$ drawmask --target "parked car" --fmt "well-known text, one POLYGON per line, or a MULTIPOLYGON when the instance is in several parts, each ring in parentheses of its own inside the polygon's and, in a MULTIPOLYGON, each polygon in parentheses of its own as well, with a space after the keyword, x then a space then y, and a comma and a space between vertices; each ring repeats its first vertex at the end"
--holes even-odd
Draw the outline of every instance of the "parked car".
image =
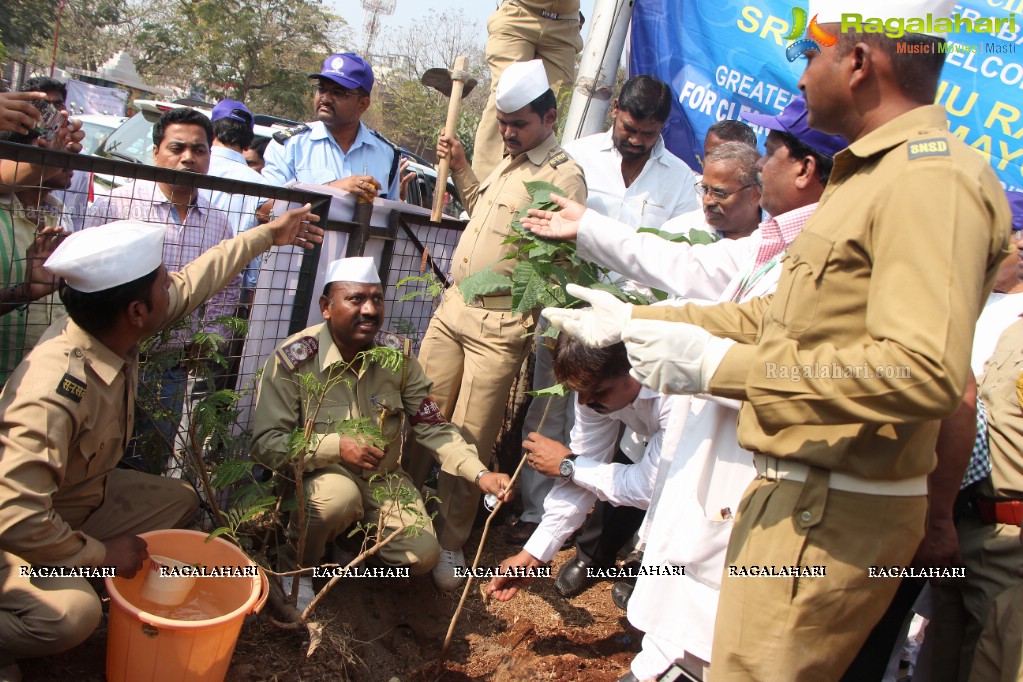
POLYGON ((82 129, 86 135, 82 143, 83 147, 81 154, 86 155, 92 155, 111 133, 112 133, 122 125, 128 118, 123 116, 93 114, 77 115, 71 117, 82 122, 82 129))
MULTIPOLYGON (((154 165, 153 152, 152 129, 159 117, 168 110, 188 106, 208 116, 212 113, 212 104, 190 100, 181 100, 170 102, 151 100, 135 100, 134 105, 138 112, 126 121, 105 139, 94 152, 95 156, 150 165, 154 165)), ((291 120, 261 115, 254 115, 256 138, 269 138, 276 132, 298 124, 291 120)), ((94 177, 94 191, 99 194, 108 194, 110 190, 126 182, 122 177, 97 174, 94 177)))

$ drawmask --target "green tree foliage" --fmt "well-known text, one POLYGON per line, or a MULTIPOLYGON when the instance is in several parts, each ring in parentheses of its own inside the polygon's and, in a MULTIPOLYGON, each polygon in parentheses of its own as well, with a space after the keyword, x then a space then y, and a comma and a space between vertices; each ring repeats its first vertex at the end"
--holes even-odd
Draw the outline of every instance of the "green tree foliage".
POLYGON ((135 41, 139 57, 139 71, 155 82, 173 83, 205 90, 208 99, 235 98, 246 102, 255 111, 303 119, 310 110, 311 90, 308 74, 318 71, 326 54, 346 49, 346 25, 343 20, 327 11, 320 0, 178 0, 164 5, 152 4, 151 11, 143 21, 135 41))
POLYGON ((0 10, 0 41, 8 49, 40 47, 48 44, 52 45, 54 24, 56 19, 58 4, 55 0, 5 0, 3 10, 0 10))
MULTIPOLYGON (((129 47, 139 18, 144 11, 144 7, 129 5, 128 0, 68 0, 61 17, 57 50, 57 65, 65 68, 69 67, 94 71, 117 52, 129 47)), ((48 40, 33 51, 33 60, 42 64, 49 64, 52 56, 53 25, 50 25, 48 40)), ((56 7, 57 1, 48 3, 56 7)))

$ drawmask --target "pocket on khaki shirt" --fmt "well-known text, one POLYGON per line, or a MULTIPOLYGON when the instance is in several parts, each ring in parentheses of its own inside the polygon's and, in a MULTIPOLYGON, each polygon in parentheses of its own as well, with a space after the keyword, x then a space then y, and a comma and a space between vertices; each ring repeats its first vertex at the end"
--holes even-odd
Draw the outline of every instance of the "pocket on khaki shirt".
POLYGON ((804 232, 791 244, 783 259, 784 268, 770 309, 772 318, 777 324, 790 331, 800 333, 806 331, 815 321, 820 300, 823 275, 834 244, 832 241, 814 233, 804 232))

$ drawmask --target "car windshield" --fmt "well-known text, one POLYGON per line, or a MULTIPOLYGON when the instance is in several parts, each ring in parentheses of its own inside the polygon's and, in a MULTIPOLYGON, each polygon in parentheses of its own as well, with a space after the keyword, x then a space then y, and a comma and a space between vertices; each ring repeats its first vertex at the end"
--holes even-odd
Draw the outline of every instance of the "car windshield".
POLYGON ((85 137, 82 143, 83 148, 80 154, 87 155, 92 155, 116 127, 102 124, 90 121, 82 121, 82 129, 85 133, 85 137))
POLYGON ((123 160, 131 159, 138 163, 151 164, 153 147, 152 136, 152 129, 161 114, 143 111, 138 113, 132 117, 106 138, 104 144, 98 148, 97 155, 109 158, 115 158, 123 160))

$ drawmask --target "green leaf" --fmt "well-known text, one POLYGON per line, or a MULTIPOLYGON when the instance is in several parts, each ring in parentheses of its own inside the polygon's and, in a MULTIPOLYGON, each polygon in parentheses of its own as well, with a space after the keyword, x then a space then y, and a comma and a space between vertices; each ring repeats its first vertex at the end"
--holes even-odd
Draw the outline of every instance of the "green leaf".
POLYGON ((568 395, 572 392, 565 387, 561 382, 550 387, 529 392, 529 394, 535 397, 563 397, 568 395))
POLYGON ((512 287, 512 280, 506 276, 495 273, 489 267, 463 279, 459 285, 460 290, 466 303, 472 303, 476 296, 483 296, 505 291, 512 287))
POLYGON ((542 271, 533 260, 518 261, 512 275, 512 306, 514 314, 528 311, 543 304, 542 300, 547 287, 547 280, 542 271))
POLYGON ((250 460, 242 460, 236 459, 226 461, 219 465, 213 470, 211 483, 214 488, 221 489, 228 487, 249 476, 254 463, 250 460))
MULTIPOLYGON (((532 181, 524 183, 524 187, 529 194, 533 204, 553 204, 549 194, 553 193, 566 197, 566 192, 555 185, 542 181, 532 181)), ((557 210, 555 209, 544 209, 547 210, 557 210)))

